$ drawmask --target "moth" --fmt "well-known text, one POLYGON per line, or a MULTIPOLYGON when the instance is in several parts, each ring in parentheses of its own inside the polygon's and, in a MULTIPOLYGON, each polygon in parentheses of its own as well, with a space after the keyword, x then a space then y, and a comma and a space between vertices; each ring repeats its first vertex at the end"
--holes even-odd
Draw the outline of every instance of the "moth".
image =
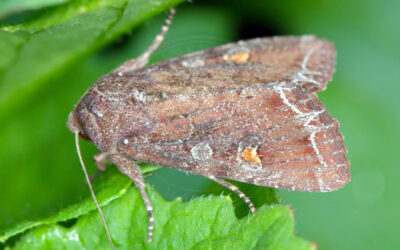
MULTIPOLYGON (((278 188, 312 192, 328 192, 340 188, 350 180, 349 165, 338 122, 330 116, 316 96, 316 92, 324 90, 334 71, 336 53, 332 43, 312 36, 288 36, 252 39, 205 50, 174 58, 145 67, 149 57, 161 43, 175 11, 171 11, 161 31, 147 51, 137 58, 126 62, 108 74, 98 79, 84 95, 69 116, 67 126, 75 135, 79 153, 78 136, 91 141, 101 152, 94 157, 101 170, 105 161, 113 162, 120 171, 131 178, 140 191, 148 213, 148 241, 152 241, 154 220, 150 201, 145 191, 145 184, 137 163, 145 162, 177 169, 204 176, 235 192, 255 211, 253 204, 238 188, 223 179, 229 179, 252 184, 278 188)), ((93 197, 101 214, 101 210, 92 191, 93 197)), ((84 168, 89 187, 90 181, 84 168)), ((111 235, 106 227, 111 242, 111 235)))

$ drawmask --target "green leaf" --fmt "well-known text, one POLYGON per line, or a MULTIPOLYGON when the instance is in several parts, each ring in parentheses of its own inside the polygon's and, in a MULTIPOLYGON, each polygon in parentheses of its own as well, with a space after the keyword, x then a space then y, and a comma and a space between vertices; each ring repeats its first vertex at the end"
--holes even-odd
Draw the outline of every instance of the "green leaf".
MULTIPOLYGON (((179 198, 172 201, 166 201, 148 185, 147 190, 153 205, 155 218, 154 237, 152 243, 147 243, 147 214, 138 190, 134 186, 124 191, 123 195, 109 203, 103 210, 112 234, 113 241, 117 248, 126 249, 213 249, 245 249, 249 248, 260 249, 313 249, 313 244, 298 237, 293 234, 293 212, 284 205, 263 205, 256 213, 238 220, 235 216, 232 200, 227 196, 212 196, 197 198, 187 202, 181 202, 179 198)), ((75 249, 80 248, 97 249, 109 248, 109 243, 102 222, 97 211, 87 214, 87 209, 76 211, 68 208, 53 217, 52 221, 46 220, 46 225, 42 225, 30 231, 21 238, 13 248, 18 249, 49 249, 58 248, 75 249), (57 223, 64 219, 79 216, 79 218, 73 226, 65 227, 57 223)), ((81 204, 76 204, 75 208, 88 206, 85 199, 81 204)), ((106 189, 111 188, 110 183, 107 179, 106 189)), ((103 190, 98 193, 100 197, 103 190)))
MULTIPOLYGON (((40 219, 36 221, 24 221, 0 233, 0 242, 4 242, 11 237, 30 229, 45 224, 50 224, 73 219, 97 209, 93 201, 91 196, 89 196, 80 202, 67 207, 56 214, 44 219, 40 219)), ((93 183, 94 191, 101 206, 105 205, 124 194, 132 183, 129 178, 119 173, 115 167, 111 167, 103 174, 99 175, 93 183)), ((144 164, 140 164, 142 172, 145 175, 161 167, 144 163, 144 164)))
POLYGON ((5 26, 0 29, 0 53, 2 57, 0 61, 0 113, 3 115, 22 103, 27 94, 34 92, 50 78, 77 60, 81 59, 122 34, 127 32, 142 22, 182 1, 183 0, 156 0, 152 1, 142 0, 119 0, 97 0, 95 1, 73 1, 69 3, 52 9, 44 15, 30 22, 12 26, 5 26))
POLYGON ((12 13, 21 11, 38 9, 59 4, 65 3, 70 0, 33 0, 35 1, 29 0, 4 0, 0 1, 0 18, 12 13))
MULTIPOLYGON (((5 242, 9 238, 28 229, 41 225, 60 222, 76 218, 93 210, 96 209, 95 205, 91 197, 88 196, 87 198, 76 204, 70 206, 62 210, 58 213, 47 218, 34 221, 28 221, 22 222, 7 230, 6 230, 0 234, 0 242, 5 242)), ((130 179, 120 174, 118 174, 116 168, 110 168, 104 175, 100 175, 93 185, 95 190, 96 195, 100 204, 103 205, 107 204, 111 201, 119 197, 126 192, 131 183, 130 179), (102 190, 98 190, 100 186, 102 190)))

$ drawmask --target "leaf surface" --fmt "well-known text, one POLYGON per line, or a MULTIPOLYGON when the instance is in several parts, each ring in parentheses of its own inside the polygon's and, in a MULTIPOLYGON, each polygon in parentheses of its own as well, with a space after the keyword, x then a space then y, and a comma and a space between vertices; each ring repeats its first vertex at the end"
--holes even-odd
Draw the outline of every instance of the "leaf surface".
MULTIPOLYGON (((166 201, 151 187, 147 185, 147 191, 153 204, 155 218, 154 237, 152 243, 147 243, 147 214, 138 190, 134 187, 127 188, 123 186, 119 199, 106 199, 110 203, 102 208, 111 231, 114 244, 120 249, 241 249, 313 249, 313 244, 294 235, 294 224, 292 211, 284 205, 265 205, 259 208, 257 212, 239 219, 236 218, 232 201, 227 195, 200 197, 184 203, 178 199, 171 201, 166 201)), ((95 249, 104 249, 109 247, 106 233, 99 215, 97 211, 93 211, 94 207, 87 199, 82 202, 63 210, 51 218, 36 222, 41 225, 36 227, 27 233, 15 244, 14 249, 30 249, 34 248, 47 249, 55 248, 72 249, 80 248, 95 249), (76 217, 80 217, 73 226, 66 227, 56 223, 76 217)), ((121 181, 126 185, 126 178, 119 174, 111 173, 106 178, 104 186, 98 195, 104 204, 104 198, 116 182, 121 181)))
POLYGON ((48 80, 69 65, 93 52, 144 21, 170 8, 183 0, 156 0, 152 1, 142 0, 98 0, 94 1, 73 1, 69 3, 52 9, 47 13, 32 21, 10 26, 5 26, 0 29, 0 53, 2 57, 0 61, 0 113, 4 114, 23 101, 24 97, 36 90, 48 80))
POLYGON ((64 3, 70 0, 34 0, 36 1, 28 0, 3 0, 1 1, 0 2, 0 18, 12 13, 21 11, 38 9, 50 6, 52 6, 64 3))

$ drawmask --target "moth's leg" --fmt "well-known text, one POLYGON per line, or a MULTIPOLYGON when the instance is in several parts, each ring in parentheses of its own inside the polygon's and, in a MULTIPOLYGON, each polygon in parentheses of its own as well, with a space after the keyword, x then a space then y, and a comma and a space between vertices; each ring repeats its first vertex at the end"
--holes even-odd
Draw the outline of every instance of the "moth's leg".
POLYGON ((139 190, 140 193, 145 205, 148 215, 148 219, 149 223, 148 228, 148 242, 152 241, 154 223, 154 219, 152 211, 153 209, 151 203, 147 194, 145 190, 145 184, 138 165, 135 162, 121 154, 114 154, 109 156, 112 161, 118 168, 121 172, 131 178, 139 190))
POLYGON ((95 155, 94 154, 94 159, 97 167, 99 170, 104 172, 106 170, 105 163, 106 163, 108 159, 107 156, 108 158, 108 153, 102 152, 100 153, 99 153, 95 155))
POLYGON ((251 212, 254 213, 256 210, 253 204, 247 196, 242 192, 238 189, 238 187, 228 182, 214 176, 206 176, 210 179, 227 188, 231 190, 237 194, 249 207, 251 212))
POLYGON ((94 158, 95 162, 98 169, 95 173, 90 176, 90 180, 93 181, 101 174, 106 170, 105 164, 108 160, 108 153, 107 153, 102 152, 97 154, 93 156, 95 157, 94 158))
POLYGON ((132 60, 127 61, 123 64, 114 70, 113 73, 115 73, 121 76, 125 73, 133 71, 141 68, 145 66, 148 62, 150 55, 157 49, 164 39, 165 35, 166 34, 171 23, 173 17, 175 13, 175 9, 171 9, 167 18, 165 21, 164 25, 162 27, 161 31, 156 37, 146 51, 138 57, 132 60))

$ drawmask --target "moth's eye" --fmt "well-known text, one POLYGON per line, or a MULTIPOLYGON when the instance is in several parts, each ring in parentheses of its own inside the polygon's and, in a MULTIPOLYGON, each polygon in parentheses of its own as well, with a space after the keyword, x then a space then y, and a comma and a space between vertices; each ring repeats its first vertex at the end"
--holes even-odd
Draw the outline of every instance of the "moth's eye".
POLYGON ((80 132, 79 133, 79 134, 82 138, 86 140, 90 140, 90 138, 82 131, 80 132))

